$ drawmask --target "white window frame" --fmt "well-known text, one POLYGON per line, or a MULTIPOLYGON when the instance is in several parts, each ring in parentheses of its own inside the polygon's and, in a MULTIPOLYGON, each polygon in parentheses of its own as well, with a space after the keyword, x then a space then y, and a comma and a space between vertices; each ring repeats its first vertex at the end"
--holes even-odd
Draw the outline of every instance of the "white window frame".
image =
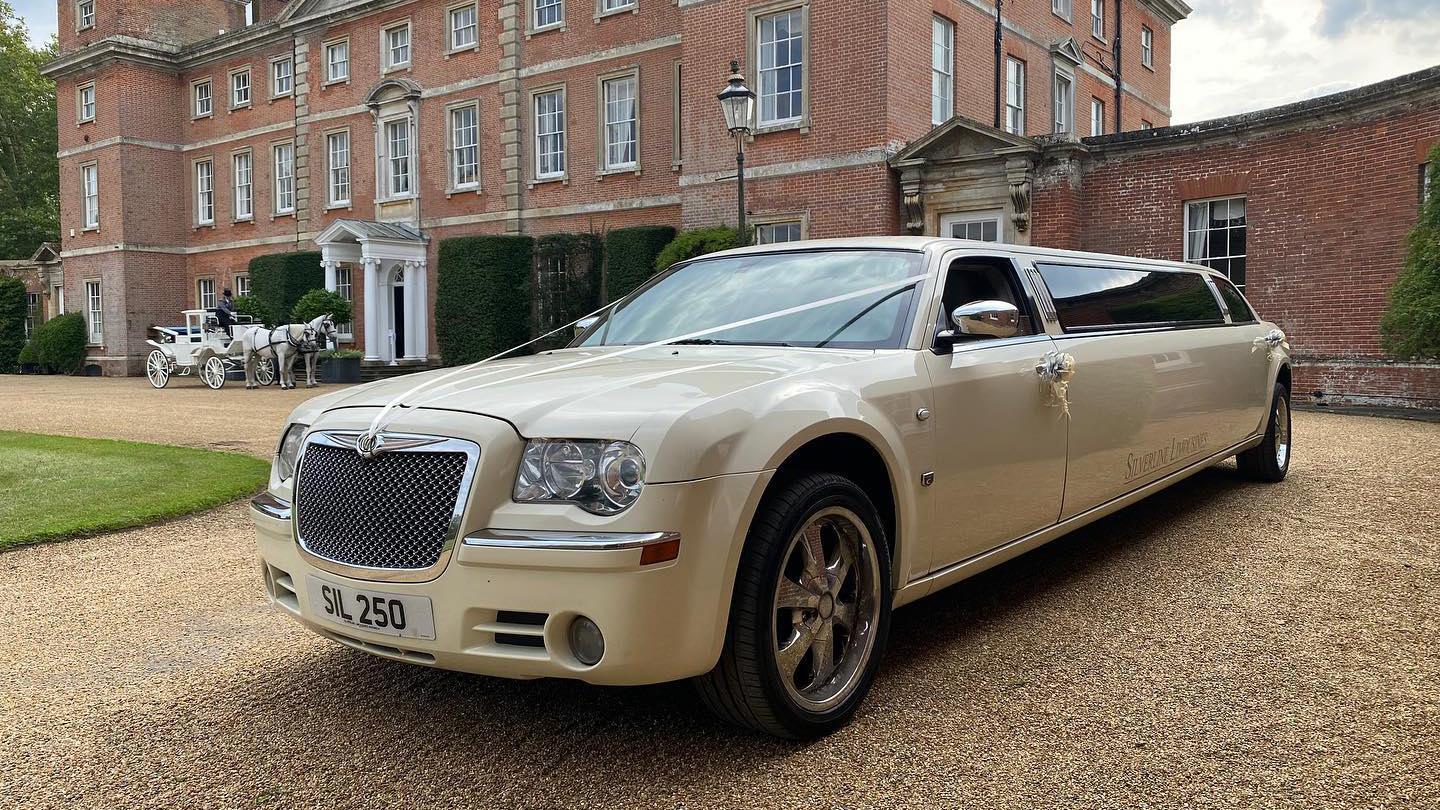
POLYGON ((1092 97, 1091 110, 1091 120, 1090 135, 1093 137, 1105 134, 1105 104, 1103 100, 1096 97, 1092 97))
POLYGON ((448 7, 445 11, 447 51, 453 52, 466 50, 477 49, 479 40, 478 31, 478 4, 474 2, 468 2, 448 7), (457 28, 456 23, 456 15, 466 11, 470 11, 470 25, 457 28), (457 31, 469 29, 470 42, 460 43, 456 38, 457 31))
POLYGON ((104 337, 103 292, 101 280, 96 279, 90 279, 83 282, 86 300, 87 345, 92 346, 98 346, 103 344, 104 337))
POLYGON ((955 25, 951 20, 937 14, 932 16, 932 99, 932 125, 943 124, 954 115, 954 47, 955 25))
POLYGON ((409 69, 413 64, 413 30, 409 19, 401 21, 397 21, 382 27, 380 33, 380 40, 382 72, 388 72, 409 69), (392 36, 401 32, 404 34, 404 43, 398 45, 392 42, 392 36), (396 50, 403 50, 403 58, 396 58, 396 50))
POLYGON ((293 140, 271 143, 271 155, 273 212, 276 216, 293 214, 296 209, 296 193, 295 146, 293 140), (288 196, 288 205, 284 204, 288 196))
POLYGON ((641 95, 639 73, 637 69, 603 75, 599 77, 597 97, 600 109, 599 122, 599 173, 638 172, 640 167, 640 103, 641 95), (631 101, 633 116, 628 122, 623 120, 610 121, 611 106, 609 98, 609 86, 627 81, 631 83, 632 94, 631 101), (611 139, 612 133, 619 132, 626 123, 630 124, 633 144, 633 159, 629 161, 612 161, 611 149, 612 143, 611 139))
POLYGON ((294 88, 294 61, 292 55, 283 55, 269 59, 270 71, 270 97, 274 99, 293 96, 294 88), (278 69, 283 65, 287 69, 284 78, 288 86, 285 90, 280 89, 281 74, 278 69))
POLYGON ((88 81, 77 86, 76 106, 76 116, 77 124, 94 122, 97 110, 96 81, 88 81))
POLYGON ((566 88, 562 85, 535 89, 530 95, 531 122, 534 135, 532 141, 533 166, 532 177, 534 182, 541 182, 567 179, 568 175, 567 110, 568 106, 566 88), (558 110, 544 114, 558 119, 559 125, 558 131, 542 132, 540 123, 542 114, 540 109, 541 99, 553 95, 559 98, 558 110), (542 158, 543 154, 558 154, 559 166, 548 171, 542 171, 542 158), (559 150, 546 153, 542 145, 545 137, 558 138, 559 150))
POLYGON ((983 233, 983 225, 994 222, 996 237, 995 244, 1006 244, 1004 225, 1005 220, 1004 211, 999 209, 984 210, 955 212, 942 214, 939 219, 940 234, 942 238, 969 238, 969 236, 957 237, 952 236, 954 225, 965 225, 968 233, 970 225, 979 225, 983 233))
POLYGON ((246 221, 253 220, 254 207, 253 192, 254 169, 253 154, 249 148, 232 153, 232 216, 234 221, 246 221))
POLYGON ((327 208, 336 208, 349 207, 352 201, 353 175, 352 169, 353 161, 350 132, 348 127, 325 132, 327 208), (343 150, 336 150, 336 143, 343 139, 343 150), (345 162, 341 166, 336 159, 342 153, 345 162))
POLYGON ((213 116, 213 86, 211 78, 206 78, 191 82, 192 119, 199 119, 213 116), (202 110, 202 99, 203 101, 203 113, 202 110), (204 92, 202 97, 202 87, 204 92))
POLYGON ((89 231, 98 230, 100 226, 99 217, 98 162, 92 161, 81 165, 82 195, 82 230, 89 231))
POLYGON ((236 298, 243 297, 249 297, 250 293, 250 278, 247 273, 234 274, 232 282, 234 293, 236 298))
MULTIPOLYGON (((353 282, 351 266, 345 262, 336 267, 336 288, 335 292, 347 301, 353 303, 353 282)), ((341 339, 349 341, 354 339, 353 328, 353 321, 336 324, 338 335, 341 339)))
POLYGON ((253 94, 253 86, 250 66, 230 71, 229 77, 230 81, 230 109, 232 110, 250 107, 252 102, 253 94), (237 82, 243 77, 243 90, 244 96, 243 100, 238 98, 237 94, 241 87, 237 82))
POLYGON ((447 163, 448 191, 461 191, 478 190, 480 186, 480 110, 478 101, 468 101, 449 105, 446 110, 447 154, 448 158, 447 163), (467 111, 473 114, 473 134, 462 143, 457 125, 457 115, 467 111), (462 181, 460 176, 462 149, 473 150, 473 175, 471 179, 462 181))
POLYGON ((1150 121, 1142 119, 1140 123, 1140 130, 1149 130, 1154 128, 1154 125, 1150 121))
POLYGON ((211 309, 215 308, 217 300, 216 291, 216 279, 213 276, 209 277, 196 278, 197 308, 202 309, 211 309), (208 295, 209 304, 205 303, 208 295))
MULTIPOLYGON (((748 50, 756 67, 756 133, 796 127, 808 132, 809 120, 810 39, 809 22, 809 3, 781 2, 749 10, 748 15, 747 35, 750 41, 748 50), (762 57, 765 45, 762 41, 763 22, 781 15, 796 15, 791 21, 799 24, 800 62, 763 68, 767 61, 762 57), (786 117, 767 117, 765 113, 767 74, 777 74, 781 70, 789 70, 799 66, 799 110, 786 117)), ((785 93, 798 92, 793 87, 785 93)), ((793 28, 789 39, 795 39, 793 28)))
POLYGON ((1073 22, 1073 0, 1052 0, 1052 13, 1068 22, 1073 22))
POLYGON ((597 0, 596 11, 596 19, 602 17, 625 12, 638 12, 638 0, 597 0))
POLYGON ((566 17, 565 0, 531 0, 530 5, 531 24, 530 31, 537 32, 564 28, 566 17), (542 10, 548 18, 552 10, 556 10, 556 18, 543 23, 541 22, 542 10))
POLYGON ((213 226, 215 219, 214 190, 214 169, 212 157, 196 159, 193 163, 192 177, 194 182, 195 222, 197 226, 213 226))
MULTIPOLYGON (((1185 261, 1212 267, 1209 261, 1241 259, 1246 261, 1248 272, 1249 224, 1248 218, 1249 207, 1248 194, 1232 194, 1215 197, 1185 201, 1182 207, 1182 241, 1183 257, 1185 261), (1245 204, 1246 224, 1238 226, 1228 226, 1222 229, 1227 231, 1227 248, 1225 255, 1198 255, 1192 249, 1191 234, 1204 232, 1208 234, 1211 229, 1207 227, 1202 232, 1190 228, 1192 207, 1202 205, 1206 206, 1207 224, 1209 220, 1209 213, 1216 202, 1226 202, 1228 211, 1228 204, 1236 199, 1245 204), (1230 233, 1237 230, 1245 232, 1246 251, 1241 253, 1235 253, 1227 249, 1230 242, 1230 233)), ((1243 291, 1245 287, 1244 279, 1237 281, 1231 277, 1228 268, 1220 271, 1239 289, 1243 291)), ((1204 250, 1208 254, 1208 238, 1204 250)))
POLYGON ((381 198, 388 201, 410 199, 417 195, 415 128, 411 117, 408 113, 384 119, 380 122, 381 148, 382 154, 379 164, 382 175, 378 184, 382 191, 381 198), (402 155, 395 154, 393 132, 404 132, 406 154, 402 155), (403 166, 406 189, 402 191, 396 189, 396 166, 403 166))
POLYGON ((673 61, 672 84, 672 170, 678 171, 683 164, 682 116, 683 108, 682 88, 683 84, 683 63, 679 60, 673 61))
POLYGON ((1061 135, 1073 135, 1075 128, 1075 74, 1057 65, 1053 73, 1052 84, 1052 134, 1061 135), (1066 88, 1062 96, 1062 87, 1066 88))
POLYGON ((1005 130, 1011 134, 1025 136, 1026 118, 1027 65, 1025 61, 1012 56, 1006 56, 1006 107, 1005 130), (1012 77, 1019 80, 1012 82, 1012 77))
POLYGON ((324 55, 325 85, 350 82, 350 45, 348 36, 323 43, 322 51, 324 55), (344 51, 344 60, 336 60, 333 55, 342 47, 344 51), (338 63, 344 64, 343 74, 334 72, 338 63))
POLYGON ((1154 40, 1153 30, 1147 26, 1142 25, 1140 30, 1141 62, 1142 66, 1153 71, 1153 62, 1154 40))
POLYGON ((1090 0, 1091 24, 1091 34, 1094 38, 1103 42, 1107 41, 1105 34, 1105 21, 1104 6, 1105 0, 1090 0))
POLYGON ((95 0, 76 0, 75 5, 75 24, 77 32, 87 30, 95 26, 95 0))
POLYGON ((41 294, 37 292, 30 292, 26 291, 26 305, 23 326, 24 335, 27 340, 31 337, 37 325, 37 320, 40 313, 40 306, 41 294))
POLYGON ((778 244, 795 241, 802 241, 808 238, 808 216, 801 214, 778 214, 768 216, 752 217, 752 223, 755 229, 755 244, 778 244), (777 228, 791 228, 795 228, 795 239, 773 239, 777 228))

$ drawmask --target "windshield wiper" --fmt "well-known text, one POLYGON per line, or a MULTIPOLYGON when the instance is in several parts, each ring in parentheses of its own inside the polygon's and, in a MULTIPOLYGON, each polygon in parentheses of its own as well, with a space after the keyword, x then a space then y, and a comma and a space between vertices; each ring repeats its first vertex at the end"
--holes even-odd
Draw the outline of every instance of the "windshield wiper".
POLYGON ((709 338, 690 338, 672 341, 668 345, 732 345, 786 347, 793 347, 791 343, 780 342, 740 341, 720 340, 709 338))

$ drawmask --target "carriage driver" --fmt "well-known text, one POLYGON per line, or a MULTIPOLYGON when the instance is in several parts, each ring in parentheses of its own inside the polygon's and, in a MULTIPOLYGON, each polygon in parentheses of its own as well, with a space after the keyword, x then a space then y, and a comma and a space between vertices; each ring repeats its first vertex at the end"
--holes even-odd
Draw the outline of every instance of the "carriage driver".
POLYGON ((224 288, 222 294, 222 298, 218 304, 215 311, 218 326, 223 329, 229 337, 233 337, 232 327, 235 322, 235 312, 231 288, 224 288))

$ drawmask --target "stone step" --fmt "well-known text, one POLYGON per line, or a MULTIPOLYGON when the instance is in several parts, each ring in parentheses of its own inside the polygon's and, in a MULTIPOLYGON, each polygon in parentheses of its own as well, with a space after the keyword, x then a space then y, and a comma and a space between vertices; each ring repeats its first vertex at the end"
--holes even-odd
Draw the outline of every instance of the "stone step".
POLYGON ((364 361, 361 365, 361 382, 368 382, 409 374, 438 367, 428 362, 418 362, 412 361, 391 365, 387 362, 381 361, 364 361))

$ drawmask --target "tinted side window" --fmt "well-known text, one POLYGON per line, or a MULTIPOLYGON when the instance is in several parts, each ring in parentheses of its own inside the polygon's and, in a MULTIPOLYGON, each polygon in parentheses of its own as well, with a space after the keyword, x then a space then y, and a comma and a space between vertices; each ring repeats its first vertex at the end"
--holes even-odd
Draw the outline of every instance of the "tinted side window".
POLYGON ((1202 277, 1198 273, 1179 271, 1142 271, 1114 268, 1036 264, 1037 268, 1052 296, 1061 325, 1068 331, 1102 329, 1150 324, 1162 325, 1224 322, 1219 304, 1202 277))
POLYGON ((1257 319, 1253 311, 1241 293, 1227 280, 1220 278, 1214 278, 1219 293, 1230 313, 1233 322, 1238 323, 1253 322, 1257 319))

